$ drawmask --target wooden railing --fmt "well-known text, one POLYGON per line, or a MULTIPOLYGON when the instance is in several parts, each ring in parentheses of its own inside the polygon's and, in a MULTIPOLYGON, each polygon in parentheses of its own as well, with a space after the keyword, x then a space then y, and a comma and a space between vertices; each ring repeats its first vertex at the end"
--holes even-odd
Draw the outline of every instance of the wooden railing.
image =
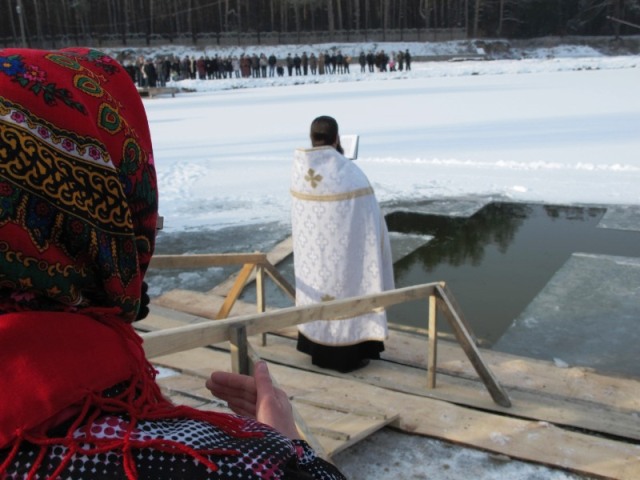
POLYGON ((267 259, 266 253, 240 254, 155 256, 150 267, 157 268, 201 268, 239 264, 243 265, 225 301, 215 317, 217 321, 184 326, 143 334, 145 350, 150 358, 213 344, 229 341, 231 345, 232 369, 237 372, 250 374, 252 368, 251 351, 247 336, 262 334, 263 344, 267 343, 265 333, 317 320, 339 320, 367 313, 375 309, 388 307, 392 305, 422 299, 428 300, 428 311, 425 316, 428 329, 427 388, 436 388, 438 327, 437 323, 438 311, 442 312, 450 325, 456 338, 495 402, 505 408, 511 405, 510 399, 481 357, 475 338, 453 295, 443 282, 425 284, 374 294, 331 301, 313 305, 285 308, 265 314, 264 279, 265 272, 284 291, 291 297, 295 299, 295 290, 267 259), (228 315, 254 270, 256 274, 256 292, 257 314, 240 316, 229 319, 228 315))
POLYGON ((268 260, 265 253, 233 253, 227 254, 177 255, 157 255, 152 258, 150 268, 165 269, 183 269, 218 267, 234 265, 243 265, 222 306, 216 315, 215 319, 222 319, 227 318, 250 278, 255 272, 256 290, 256 303, 258 312, 264 312, 266 307, 266 301, 264 293, 264 286, 265 272, 279 288, 293 300, 295 300, 295 289, 291 285, 268 260))
MULTIPOLYGON (((260 358, 247 340, 250 335, 262 334, 262 343, 266 346, 266 333, 317 320, 338 320, 351 317, 396 304, 422 299, 428 299, 427 325, 428 329, 427 388, 436 388, 437 344, 438 339, 437 314, 439 309, 451 325, 455 336, 495 402, 504 407, 511 407, 511 401, 482 358, 477 348, 475 339, 452 294, 442 282, 413 286, 375 294, 332 301, 306 306, 285 308, 265 313, 264 280, 265 272, 290 298, 295 299, 295 290, 279 273, 263 253, 248 254, 225 254, 205 255, 155 256, 151 264, 152 268, 186 269, 216 266, 243 265, 214 321, 187 325, 143 334, 146 356, 150 358, 230 341, 231 367, 234 372, 252 374, 253 364, 260 358), (255 270, 257 314, 227 318, 232 308, 255 270)), ((296 408, 292 404, 292 412, 299 432, 322 458, 329 460, 329 456, 296 408)))

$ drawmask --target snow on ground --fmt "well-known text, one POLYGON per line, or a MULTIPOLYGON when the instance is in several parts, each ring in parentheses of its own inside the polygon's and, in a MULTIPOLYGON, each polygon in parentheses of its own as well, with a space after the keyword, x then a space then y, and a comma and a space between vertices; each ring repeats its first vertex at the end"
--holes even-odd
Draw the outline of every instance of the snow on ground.
MULTIPOLYGON (((230 226, 277 224, 289 228, 289 176, 293 149, 308 146, 308 126, 313 118, 324 113, 338 118, 342 132, 360 134, 360 165, 371 181, 383 205, 437 198, 484 197, 526 202, 617 205, 628 209, 640 205, 640 56, 606 57, 589 48, 558 48, 520 53, 520 60, 413 63, 412 72, 362 74, 352 66, 350 75, 176 82, 176 86, 195 92, 144 100, 153 137, 159 182, 161 214, 165 216, 165 233, 217 230, 230 226)), ((339 464, 353 478, 413 478, 466 479, 470 474, 479 479, 563 479, 578 478, 556 470, 514 462, 504 465, 488 454, 384 430, 339 456, 339 464)), ((451 43, 442 45, 400 44, 357 45, 352 51, 371 48, 397 51, 409 48, 415 56, 440 52, 459 53, 462 47, 451 43)), ((291 46, 278 48, 280 58, 290 51, 324 51, 331 46, 291 46)), ((163 49, 163 53, 193 54, 193 50, 163 49)))

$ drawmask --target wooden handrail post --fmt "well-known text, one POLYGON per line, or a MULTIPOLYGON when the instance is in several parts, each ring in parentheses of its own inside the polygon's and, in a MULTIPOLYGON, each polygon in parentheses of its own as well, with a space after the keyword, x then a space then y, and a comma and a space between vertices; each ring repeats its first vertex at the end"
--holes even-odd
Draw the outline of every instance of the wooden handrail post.
MULTIPOLYGON (((264 313, 266 309, 266 303, 264 277, 265 270, 262 264, 256 264, 256 305, 258 313, 264 313)), ((262 338, 262 346, 267 346, 267 332, 263 332, 261 336, 262 338)))
POLYGON ((442 303, 444 313, 450 324, 460 345, 478 374, 484 383, 495 403, 504 407, 511 407, 511 402, 509 397, 492 373, 488 366, 482 358, 469 328, 461 318, 455 306, 455 301, 453 303, 442 286, 437 286, 436 289, 437 294, 442 303))
POLYGON ((429 306, 428 329, 428 341, 427 364, 427 388, 436 388, 437 338, 437 303, 435 294, 429 294, 429 306))
POLYGON ((227 318, 232 308, 245 286, 247 281, 253 270, 256 264, 252 263, 245 263, 243 266, 231 290, 228 294, 224 302, 216 316, 216 320, 227 318))
POLYGON ((279 272, 271 263, 267 262, 263 264, 263 266, 267 274, 274 282, 289 298, 295 302, 295 289, 279 272))
POLYGON ((258 313, 264 313, 266 309, 266 304, 264 276, 264 267, 259 264, 256 267, 256 304, 258 313))
POLYGON ((229 338, 231 346, 230 350, 231 356, 231 367, 233 372, 247 375, 251 375, 252 366, 249 360, 249 346, 247 336, 247 331, 246 326, 243 325, 231 327, 229 338))

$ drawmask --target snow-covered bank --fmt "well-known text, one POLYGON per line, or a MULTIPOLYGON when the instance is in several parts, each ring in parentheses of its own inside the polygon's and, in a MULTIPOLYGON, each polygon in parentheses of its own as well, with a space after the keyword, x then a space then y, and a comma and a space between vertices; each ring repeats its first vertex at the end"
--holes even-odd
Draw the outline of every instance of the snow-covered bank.
POLYGON ((145 100, 153 137, 161 191, 161 209, 167 229, 203 229, 250 223, 288 222, 289 198, 289 170, 293 149, 308 145, 307 128, 313 117, 330 113, 339 120, 342 132, 361 134, 359 166, 367 173, 382 203, 459 196, 482 196, 554 203, 640 204, 637 186, 640 174, 640 98, 637 91, 640 78, 640 57, 572 57, 565 58, 460 62, 428 62, 415 64, 411 72, 285 77, 278 79, 188 80, 177 83, 196 92, 145 100))

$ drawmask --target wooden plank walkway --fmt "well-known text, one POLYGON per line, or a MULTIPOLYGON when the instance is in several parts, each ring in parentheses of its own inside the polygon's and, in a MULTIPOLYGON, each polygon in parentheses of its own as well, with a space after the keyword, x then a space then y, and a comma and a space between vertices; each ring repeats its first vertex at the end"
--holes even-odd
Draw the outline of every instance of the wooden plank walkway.
MULTIPOLYGON (((258 354, 269 361, 274 377, 291 396, 294 407, 318 441, 316 448, 328 458, 387 425, 412 434, 426 435, 462 445, 591 476, 616 479, 640 479, 640 380, 605 376, 586 368, 561 368, 551 363, 480 349, 482 356, 512 400, 511 408, 501 407, 494 402, 459 344, 442 340, 438 342, 437 385, 435 389, 426 388, 428 344, 425 336, 392 329, 382 359, 348 375, 313 367, 308 357, 295 350, 296 328, 268 334, 266 347, 258 336, 251 338, 251 344, 258 354)), ((224 405, 211 397, 203 381, 215 369, 230 370, 229 344, 221 344, 207 348, 200 348, 152 359, 156 364, 177 370, 180 374, 159 380, 167 393, 175 402, 206 408, 225 409, 224 405)), ((175 289, 152 301, 152 314, 145 321, 135 323, 141 330, 156 330, 214 319, 236 279, 235 275, 206 293, 175 289)), ((290 236, 268 254, 268 260, 275 265, 292 253, 290 236)), ((234 306, 230 316, 254 314, 257 308, 239 301, 234 306)))
MULTIPOLYGON (((424 337, 392 331, 383 360, 373 361, 367 368, 345 375, 312 366, 307 356, 295 351, 295 329, 268 336, 268 346, 262 346, 259 338, 252 338, 252 344, 260 356, 270 361, 274 376, 292 397, 295 408, 301 413, 329 456, 349 446, 387 424, 410 433, 427 435, 467 446, 589 475, 619 479, 638 479, 640 470, 640 421, 640 384, 637 380, 602 376, 587 369, 575 368, 559 368, 550 363, 484 350, 482 355, 513 400, 512 408, 502 408, 493 402, 458 345, 443 341, 438 344, 438 383, 435 389, 426 389, 426 365, 427 343, 424 337)), ((153 359, 156 364, 179 370, 181 374, 160 381, 176 402, 200 402, 197 407, 220 408, 204 387, 204 379, 215 369, 230 370, 230 361, 226 345, 217 345, 216 349, 201 348, 153 359)), ((217 312, 216 304, 225 298, 194 292, 174 291, 152 302, 152 315, 136 325, 143 329, 156 329, 203 321, 217 312), (191 315, 177 310, 190 310, 191 315)), ((253 314, 256 307, 239 304, 234 308, 249 310, 253 314)))
MULTIPOLYGON (((324 457, 330 460, 332 456, 397 420, 398 414, 384 410, 372 408, 363 409, 356 406, 331 401, 300 397, 293 401, 294 408, 304 420, 308 429, 315 437, 317 451, 324 457)), ((200 348, 154 359, 155 365, 172 369, 175 374, 160 378, 159 382, 164 392, 174 403, 187 405, 203 409, 212 409, 228 411, 225 404, 213 398, 204 385, 206 379, 213 370, 230 370, 229 344, 225 344, 217 349, 200 348)), ((136 325, 140 331, 150 331, 210 320, 195 317, 153 305, 151 315, 136 325)), ((287 392, 291 395, 292 388, 285 387, 287 392)))

